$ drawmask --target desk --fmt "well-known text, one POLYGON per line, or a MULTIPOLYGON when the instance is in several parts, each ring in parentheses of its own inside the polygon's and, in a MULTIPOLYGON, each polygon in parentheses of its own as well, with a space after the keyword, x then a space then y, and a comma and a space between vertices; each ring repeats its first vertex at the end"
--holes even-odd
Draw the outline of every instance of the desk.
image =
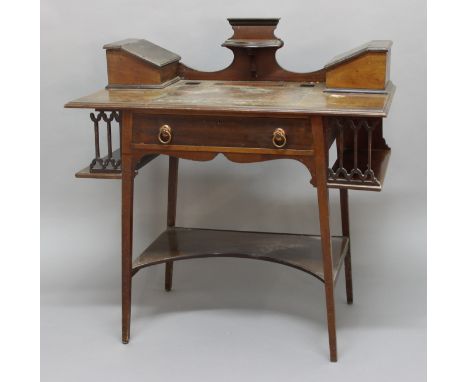
POLYGON ((96 109, 91 113, 94 129, 96 155, 90 164, 75 175, 81 178, 106 179, 122 179, 122 342, 128 343, 130 336, 131 288, 132 278, 144 267, 165 263, 165 289, 170 292, 172 285, 173 263, 180 260, 205 257, 238 257, 276 262, 309 273, 324 283, 331 362, 337 360, 334 293, 334 287, 343 264, 346 282, 347 303, 353 302, 348 201, 348 190, 381 191, 390 153, 382 133, 382 118, 387 116, 395 88, 387 78, 381 89, 377 89, 382 54, 389 55, 389 43, 372 42, 337 58, 322 70, 309 73, 293 73, 280 68, 273 55, 284 43, 273 35, 278 19, 230 19, 235 35, 223 44, 234 52, 233 64, 219 72, 199 72, 179 62, 180 57, 157 46, 153 47, 143 40, 128 40, 107 45, 109 84, 107 88, 68 103, 65 107, 96 109), (177 182, 179 159, 210 161, 219 154, 236 163, 250 163, 278 159, 291 159, 301 162, 310 172, 312 185, 317 189, 320 223, 320 236, 199 229, 176 227, 177 182), (142 254, 132 259, 134 179, 139 169, 161 154, 169 157, 167 228, 142 254), (340 189, 342 236, 331 236, 329 217, 329 193, 332 188, 340 189), (100 131, 103 124, 107 135, 107 152, 102 156, 100 148, 100 131), (121 149, 112 149, 112 132, 117 122, 121 149), (329 164, 329 152, 335 144, 337 158, 334 164, 329 164), (149 75, 144 79, 145 71, 133 65, 153 64, 147 69, 149 75), (357 60, 365 75, 354 69, 357 60), (376 67, 367 68, 366 58, 376 67), (338 88, 344 75, 343 88, 338 88))

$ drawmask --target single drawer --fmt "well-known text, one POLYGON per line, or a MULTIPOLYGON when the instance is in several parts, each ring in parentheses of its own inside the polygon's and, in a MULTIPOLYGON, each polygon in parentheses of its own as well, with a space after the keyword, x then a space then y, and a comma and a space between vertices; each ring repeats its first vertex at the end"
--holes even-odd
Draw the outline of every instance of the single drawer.
POLYGON ((185 117, 170 115, 135 114, 133 125, 133 144, 146 144, 176 147, 173 146, 201 146, 233 148, 258 148, 282 150, 286 149, 303 150, 312 150, 313 144, 312 131, 308 119, 290 118, 244 117, 230 117, 196 116, 185 117))

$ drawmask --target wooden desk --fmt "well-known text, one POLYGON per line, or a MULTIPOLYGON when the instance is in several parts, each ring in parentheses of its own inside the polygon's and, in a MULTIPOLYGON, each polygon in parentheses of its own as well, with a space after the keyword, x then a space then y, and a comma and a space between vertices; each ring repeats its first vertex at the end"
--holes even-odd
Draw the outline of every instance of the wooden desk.
MULTIPOLYGON (((131 279, 140 269, 157 264, 166 263, 165 286, 168 291, 172 288, 173 263, 178 260, 206 257, 238 257, 271 261, 293 267, 313 275, 325 285, 330 354, 331 361, 337 361, 334 294, 334 286, 343 264, 345 269, 347 300, 350 305, 353 301, 348 204, 348 189, 381 191, 390 152, 382 134, 382 118, 387 116, 395 87, 387 80, 383 89, 336 89, 340 84, 333 73, 333 89, 327 87, 327 68, 311 73, 290 73, 279 67, 274 60, 274 53, 283 43, 272 34, 278 20, 230 19, 236 34, 224 44, 236 54, 232 65, 225 70, 209 73, 196 71, 177 61, 173 79, 165 79, 164 84, 115 86, 110 83, 108 88, 68 103, 66 107, 96 109, 90 116, 94 123, 96 156, 88 167, 77 173, 76 177, 102 179, 122 179, 122 342, 128 343, 130 335, 131 279), (320 236, 197 229, 176 227, 177 178, 179 158, 200 161, 210 160, 220 153, 233 162, 248 163, 277 159, 294 159, 305 165, 310 172, 312 185, 317 188, 320 222, 320 236), (139 169, 159 155, 169 155, 169 175, 167 229, 138 257, 132 261, 133 199, 134 177, 139 169), (340 188, 342 236, 331 236, 329 220, 329 188, 340 188), (107 155, 101 155, 99 133, 102 123, 107 131, 107 155), (112 150, 112 125, 118 122, 121 148, 112 150), (336 143, 337 154, 336 164, 329 165, 329 150, 336 143)), ((352 65, 355 58, 363 65, 363 56, 374 53, 372 46, 367 49, 361 48, 337 59, 338 64, 352 65)), ((136 49, 142 46, 132 42, 109 44, 106 49, 123 49, 128 44, 133 45, 127 49, 134 57, 136 49)), ((173 66, 175 57, 164 51, 153 71, 157 72, 164 61, 173 66)), ((152 55, 141 55, 144 59, 159 57, 155 49, 152 55)), ((109 71, 116 65, 112 60, 109 71)))

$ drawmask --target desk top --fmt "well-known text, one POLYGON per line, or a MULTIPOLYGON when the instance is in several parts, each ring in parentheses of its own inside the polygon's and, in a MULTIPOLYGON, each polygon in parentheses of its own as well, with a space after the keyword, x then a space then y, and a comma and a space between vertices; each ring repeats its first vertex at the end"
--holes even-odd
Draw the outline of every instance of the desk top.
POLYGON ((391 82, 387 83, 386 93, 377 94, 365 93, 326 92, 324 83, 311 83, 268 81, 222 81, 180 80, 162 89, 105 89, 67 103, 64 107, 73 108, 86 108, 110 110, 119 109, 146 110, 151 109, 163 112, 212 112, 227 113, 232 112, 255 113, 304 114, 337 115, 387 117, 395 88, 391 82))

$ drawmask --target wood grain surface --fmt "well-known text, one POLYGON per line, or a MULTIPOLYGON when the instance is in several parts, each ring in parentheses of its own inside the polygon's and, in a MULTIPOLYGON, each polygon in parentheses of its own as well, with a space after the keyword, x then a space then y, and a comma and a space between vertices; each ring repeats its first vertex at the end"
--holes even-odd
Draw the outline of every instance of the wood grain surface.
POLYGON ((110 110, 127 109, 139 109, 181 114, 185 112, 191 115, 198 112, 206 114, 235 113, 293 114, 348 115, 386 117, 388 112, 394 92, 394 86, 390 82, 387 86, 388 94, 371 94, 331 93, 323 92, 325 84, 319 83, 312 87, 308 86, 301 86, 301 83, 272 82, 267 83, 243 82, 239 83, 223 81, 189 81, 181 80, 163 89, 105 89, 67 103, 64 107, 73 108, 86 108, 110 110))

